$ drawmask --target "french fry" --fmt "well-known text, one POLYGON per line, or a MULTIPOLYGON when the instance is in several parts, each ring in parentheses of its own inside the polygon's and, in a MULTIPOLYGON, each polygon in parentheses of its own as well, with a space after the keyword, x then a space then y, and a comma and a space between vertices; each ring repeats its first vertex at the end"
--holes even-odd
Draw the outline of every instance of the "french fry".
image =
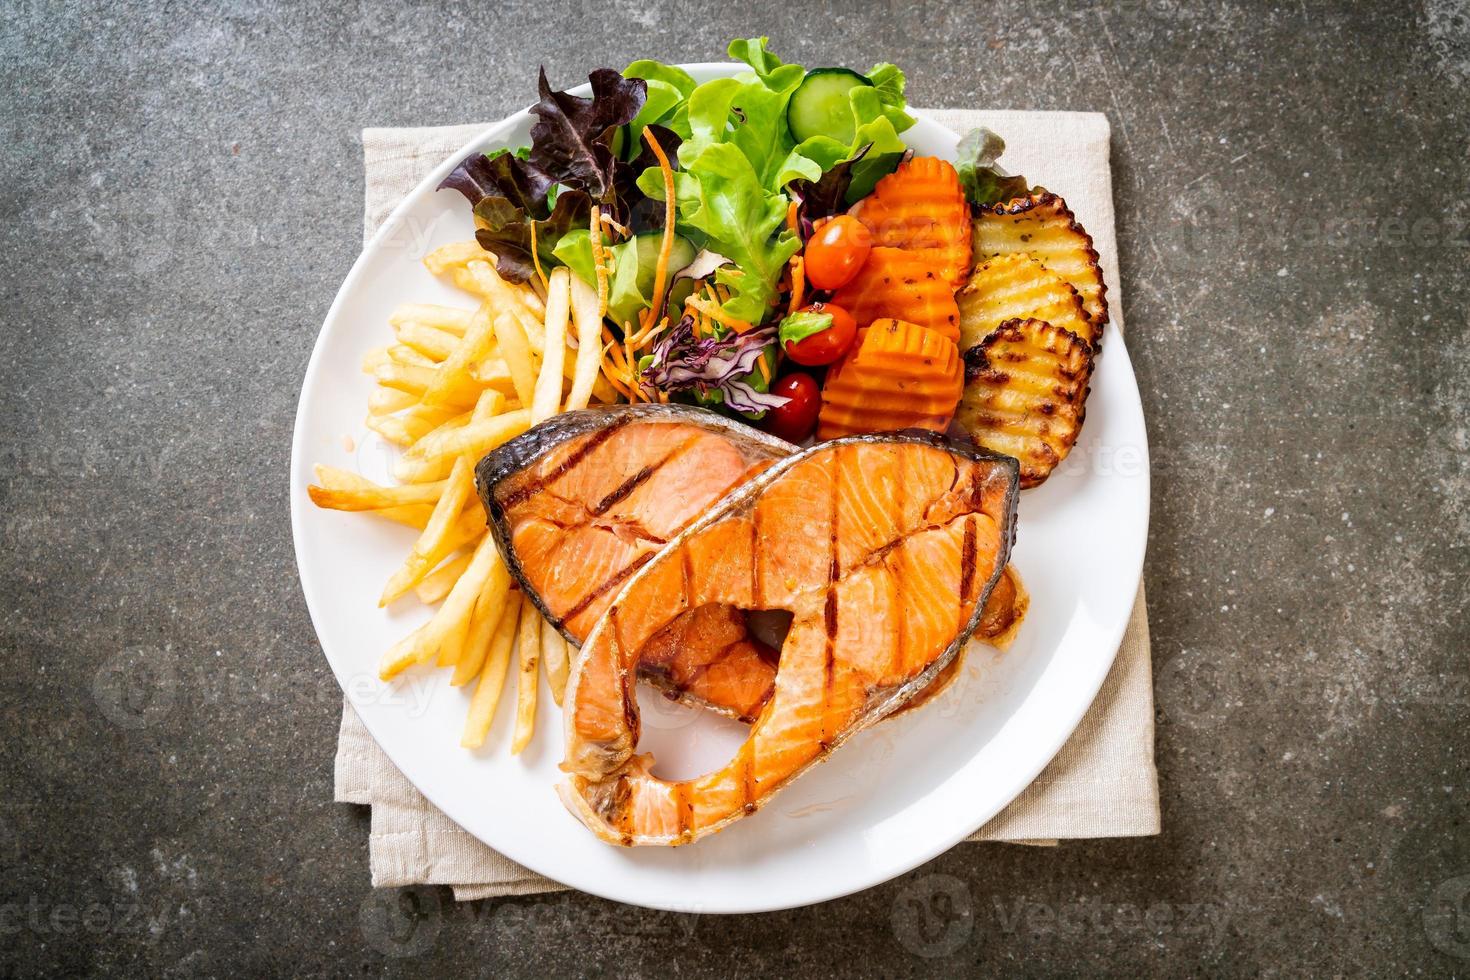
MULTIPOLYGON (((443 367, 437 369, 423 366, 399 364, 390 360, 386 363, 377 367, 372 373, 376 380, 385 387, 403 391, 422 398, 443 367)), ((476 403, 481 386, 477 384, 467 375, 462 378, 454 379, 452 388, 442 399, 442 404, 469 410, 476 403)))
POLYGON ((520 605, 514 600, 508 602, 510 578, 508 574, 492 575, 481 592, 466 638, 450 682, 452 686, 463 686, 479 675, 488 652, 494 630, 507 608, 520 605))
POLYGON ((455 406, 426 406, 419 404, 400 414, 381 416, 369 415, 365 424, 388 440, 402 446, 410 446, 427 435, 444 426, 456 423, 463 424, 469 420, 471 413, 459 412, 455 406))
POLYGON ((553 624, 541 617, 541 633, 542 656, 549 687, 556 705, 561 706, 569 669, 569 648, 566 639, 553 624))
POLYGON ((482 422, 493 417, 503 411, 505 403, 504 395, 498 391, 488 389, 482 392, 470 418, 470 422, 482 422))
POLYGON ((472 614, 481 591, 492 574, 507 574, 498 550, 490 536, 486 534, 476 547, 471 563, 432 618, 423 626, 391 647, 380 661, 380 679, 390 680, 409 667, 426 662, 432 658, 452 631, 460 627, 472 614))
POLYGON ((389 388, 377 387, 369 397, 369 413, 375 415, 384 415, 393 413, 418 404, 418 397, 407 392, 389 388))
MULTIPOLYGON (((371 481, 344 470, 319 464, 314 469, 317 483, 326 489, 340 490, 385 489, 371 481)), ((374 515, 421 530, 425 527, 432 513, 432 507, 428 505, 408 505, 372 511, 374 515)))
POLYGON ((471 616, 465 624, 463 630, 451 631, 440 651, 438 666, 455 666, 451 681, 452 686, 463 686, 479 674, 492 632, 506 603, 511 583, 509 572, 502 561, 493 567, 482 588, 471 616))
POLYGON ((473 610, 470 616, 453 626, 445 636, 439 648, 436 666, 441 667, 451 667, 457 665, 461 657, 469 631, 473 622, 473 610))
POLYGON ((442 555, 439 559, 465 547, 477 545, 480 538, 486 531, 484 511, 478 500, 474 499, 459 517, 445 539, 442 555))
POLYGON ((332 488, 314 485, 308 487, 308 493, 313 502, 323 508, 346 511, 358 511, 377 510, 411 504, 435 504, 441 499, 447 480, 433 483, 401 486, 383 487, 375 485, 359 488, 332 488))
POLYGON ((379 605, 384 607, 401 596, 420 581, 452 550, 444 545, 473 489, 473 477, 469 461, 462 457, 455 461, 429 523, 400 568, 392 576, 383 591, 379 605))
POLYGON ((496 309, 498 314, 512 317, 527 334, 527 344, 531 351, 539 354, 543 347, 541 314, 526 305, 526 297, 534 295, 523 287, 515 287, 501 279, 489 262, 472 261, 467 264, 466 271, 474 280, 479 291, 496 309))
POLYGON ((416 595, 423 603, 431 605, 439 602, 447 596, 455 583, 467 568, 472 556, 468 552, 457 557, 447 560, 422 580, 415 588, 416 595))
POLYGON ((496 328, 500 352, 508 368, 516 395, 523 404, 529 405, 533 403, 537 366, 531 351, 527 333, 518 318, 502 312, 496 319, 496 328))
POLYGON ((565 356, 565 345, 569 313, 569 270, 563 266, 553 270, 549 279, 545 326, 545 349, 534 393, 531 410, 533 423, 538 423, 557 413, 562 393, 565 356))
POLYGON ((387 346, 372 348, 363 355, 361 366, 363 373, 373 375, 382 367, 393 362, 389 356, 387 346))
POLYGON ((598 312, 598 301, 596 293, 578 277, 573 276, 569 278, 571 315, 576 327, 578 345, 573 385, 564 405, 568 411, 586 408, 594 389, 594 382, 600 378, 602 320, 598 312))
POLYGON ((411 321, 406 321, 394 326, 395 336, 400 343, 415 350, 436 362, 442 361, 450 356, 462 336, 442 329, 411 321))
POLYGON ((400 364, 413 365, 432 368, 437 367, 437 362, 406 345, 397 344, 388 348, 388 355, 391 360, 400 364))
POLYGON ((462 336, 469 327, 474 315, 474 310, 464 309, 433 304, 402 304, 389 317, 389 324, 395 327, 407 322, 413 322, 448 332, 456 336, 462 336))
POLYGON ((537 289, 537 283, 534 279, 519 287, 517 297, 522 306, 538 320, 544 320, 546 309, 546 301, 537 289))
POLYGON ((456 457, 471 457, 477 461, 484 454, 526 431, 531 425, 530 411, 526 409, 516 409, 483 421, 475 422, 441 433, 433 433, 418 441, 395 463, 394 474, 401 482, 421 482, 443 478, 452 467, 456 457))
POLYGON ((472 260, 487 261, 492 260, 492 256, 482 248, 476 240, 472 239, 443 245, 423 257, 422 261, 431 274, 438 276, 453 272, 455 266, 461 267, 472 260))
POLYGON ((470 373, 471 369, 485 354, 496 337, 497 324, 490 314, 488 301, 479 310, 460 343, 451 354, 438 368, 422 396, 425 404, 441 404, 451 401, 456 392, 473 383, 470 373))
POLYGON ((442 264, 441 270, 433 275, 448 275, 457 287, 501 304, 516 303, 539 321, 545 314, 545 303, 531 284, 514 285, 501 279, 498 270, 501 262, 493 254, 479 248, 479 242, 460 242, 460 245, 447 245, 439 251, 446 257, 454 257, 458 262, 442 264), (487 278, 484 269, 476 269, 475 263, 485 264, 493 275, 487 278))
POLYGON ((508 394, 515 392, 514 384, 509 368, 504 359, 497 356, 489 356, 471 369, 471 376, 476 382, 508 394))
POLYGON ((376 432, 384 439, 393 444, 401 446, 408 446, 417 440, 418 436, 412 432, 402 419, 391 415, 386 416, 369 414, 365 421, 366 426, 376 432))
POLYGON ((511 601, 506 602, 490 642, 478 683, 474 692, 461 740, 462 747, 474 749, 482 746, 492 723, 504 686, 510 658, 517 634, 522 608, 519 599, 513 596, 511 601))
POLYGON ((539 681, 540 631, 541 615, 528 596, 523 595, 521 617, 519 629, 519 672, 517 678, 517 711, 511 749, 512 755, 518 755, 529 743, 534 731, 539 681))

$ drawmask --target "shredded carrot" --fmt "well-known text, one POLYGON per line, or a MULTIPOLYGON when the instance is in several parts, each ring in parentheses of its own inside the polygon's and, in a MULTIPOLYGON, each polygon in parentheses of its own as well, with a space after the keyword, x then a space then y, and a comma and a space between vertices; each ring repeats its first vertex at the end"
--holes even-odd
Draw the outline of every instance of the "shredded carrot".
MULTIPOLYGON (((604 343, 611 351, 614 364, 621 370, 626 370, 626 363, 622 358, 622 353, 617 340, 612 334, 608 327, 604 325, 602 331, 604 343)), ((604 353, 605 357, 607 353, 605 349, 604 353)))
POLYGON ((798 214, 798 203, 794 200, 789 201, 786 217, 786 225, 793 233, 799 233, 798 214))
POLYGON ((675 234, 676 210, 673 171, 665 152, 649 126, 644 128, 643 137, 648 143, 658 161, 662 175, 665 195, 665 225, 656 268, 653 306, 648 310, 644 326, 645 330, 659 320, 664 302, 664 293, 675 234))
POLYGON ((765 383, 769 384, 771 379, 770 370, 768 365, 766 356, 763 354, 757 361, 757 366, 762 378, 765 383))
POLYGON ((604 368, 604 375, 611 386, 631 403, 636 403, 637 399, 632 390, 626 385, 616 376, 608 372, 604 368))
POLYGON ((739 334, 745 333, 753 329, 753 325, 746 321, 731 316, 723 312, 722 308, 706 299, 695 297, 690 297, 689 304, 714 321, 724 325, 739 334))
POLYGON ((531 251, 534 267, 542 286, 543 292, 549 288, 548 279, 539 260, 538 243, 538 237, 536 227, 536 222, 533 218, 531 222, 531 251))
POLYGON ((605 214, 601 216, 601 221, 604 227, 615 236, 620 235, 625 238, 629 237, 630 231, 627 227, 618 222, 609 215, 605 214))
POLYGON ((804 296, 805 283, 804 276, 804 261, 801 255, 794 255, 790 263, 791 277, 791 294, 788 309, 788 315, 793 313, 801 307, 804 296))
POLYGON ((638 332, 630 339, 635 350, 640 349, 666 329, 669 321, 667 317, 663 317, 656 325, 638 332))
POLYGON ((590 238, 597 289, 599 318, 605 317, 607 312, 608 292, 608 276, 605 252, 602 242, 602 225, 600 207, 594 205, 591 210, 590 229, 590 238))

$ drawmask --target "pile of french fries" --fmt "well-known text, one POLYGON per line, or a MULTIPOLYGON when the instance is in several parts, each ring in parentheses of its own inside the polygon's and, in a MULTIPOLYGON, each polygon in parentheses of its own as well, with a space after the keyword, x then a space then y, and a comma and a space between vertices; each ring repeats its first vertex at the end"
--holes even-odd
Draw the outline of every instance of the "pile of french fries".
POLYGON ((601 307, 594 291, 562 266, 543 279, 516 286, 497 276, 494 257, 473 241, 444 246, 423 259, 427 268, 479 300, 475 310, 414 303, 400 307, 389 317, 396 343, 367 353, 362 368, 378 382, 369 402, 368 427, 403 450, 392 471, 400 485, 383 487, 348 471, 320 465, 308 494, 319 507, 368 512, 422 530, 405 560, 387 582, 378 603, 383 607, 413 592, 423 603, 439 606, 429 621, 386 651, 380 665, 380 677, 387 682, 411 667, 432 662, 452 669, 451 685, 476 684, 460 744, 470 749, 482 746, 493 721, 513 654, 518 651, 517 704, 511 752, 522 752, 534 734, 539 672, 544 671, 557 705, 561 703, 571 652, 565 639, 517 589, 487 528, 486 515, 473 486, 473 468, 483 455, 556 413, 619 400, 605 376, 601 307))

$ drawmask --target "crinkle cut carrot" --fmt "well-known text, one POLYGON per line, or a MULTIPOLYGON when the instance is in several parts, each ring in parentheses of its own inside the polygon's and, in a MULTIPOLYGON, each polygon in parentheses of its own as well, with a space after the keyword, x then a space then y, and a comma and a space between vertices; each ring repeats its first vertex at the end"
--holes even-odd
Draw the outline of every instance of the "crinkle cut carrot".
POLYGON ((952 417, 963 387, 963 366, 954 342, 932 330, 899 320, 880 319, 864 331, 853 351, 830 373, 823 388, 818 431, 819 439, 916 427, 943 432, 952 417))
POLYGON ((952 340, 959 339, 959 310, 953 289, 937 267, 906 251, 891 247, 873 247, 863 267, 853 280, 836 291, 831 302, 851 313, 860 328, 879 319, 891 318, 919 325, 936 331, 952 340))
POLYGON ((872 194, 863 200, 856 210, 858 217, 872 231, 875 245, 901 248, 937 267, 954 290, 962 286, 968 275, 971 257, 971 233, 969 209, 954 168, 949 162, 932 157, 915 157, 878 182, 872 194))

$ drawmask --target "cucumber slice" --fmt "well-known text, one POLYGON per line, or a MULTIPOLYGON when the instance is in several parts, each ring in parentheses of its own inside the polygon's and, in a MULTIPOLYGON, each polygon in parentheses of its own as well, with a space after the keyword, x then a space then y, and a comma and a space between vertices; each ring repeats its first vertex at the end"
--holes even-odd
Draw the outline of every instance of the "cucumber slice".
POLYGON ((866 76, 845 68, 819 68, 811 70, 790 98, 787 111, 788 124, 795 140, 799 143, 814 136, 825 135, 849 146, 855 137, 856 128, 848 94, 855 88, 873 85, 866 76))
MULTIPOLYGON (((609 295, 608 316, 615 323, 621 325, 637 322, 638 314, 652 304, 658 258, 663 236, 661 230, 638 233, 632 240, 613 246, 614 260, 614 275, 609 295)), ((693 260, 696 250, 691 242, 681 236, 675 236, 667 272, 666 290, 672 281, 673 273, 693 260)))

